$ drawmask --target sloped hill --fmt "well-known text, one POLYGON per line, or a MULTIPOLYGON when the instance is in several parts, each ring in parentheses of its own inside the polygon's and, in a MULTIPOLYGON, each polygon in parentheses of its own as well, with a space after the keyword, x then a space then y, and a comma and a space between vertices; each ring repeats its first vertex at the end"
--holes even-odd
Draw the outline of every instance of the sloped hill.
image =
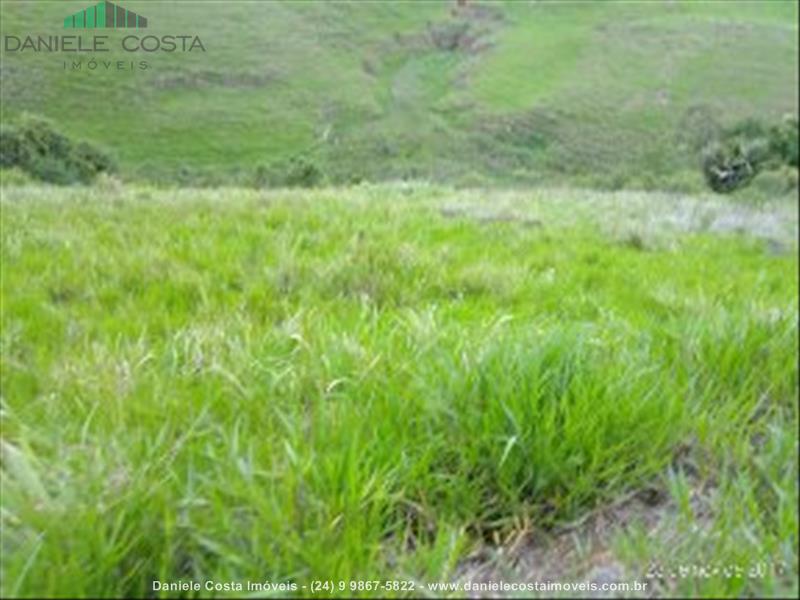
MULTIPOLYGON (((632 185, 697 176, 686 144, 698 125, 713 119, 724 123, 749 117, 773 119, 798 110, 797 2, 510 3, 276 3, 149 2, 130 0, 124 7, 149 19, 147 30, 84 31, 82 35, 108 34, 111 51, 93 56, 101 61, 148 61, 148 69, 87 69, 90 53, 11 52, 2 47, 2 94, 4 122, 27 110, 53 118, 66 130, 113 148, 127 177, 249 179, 256 168, 303 153, 337 181, 414 177, 466 183, 575 181, 600 186, 632 185), (120 52, 117 47, 122 36, 197 35, 206 52, 120 52), (76 71, 66 59, 84 62, 76 71)), ((84 7, 80 2, 36 3, 2 1, 2 36, 76 34, 61 28, 64 17, 84 7)))

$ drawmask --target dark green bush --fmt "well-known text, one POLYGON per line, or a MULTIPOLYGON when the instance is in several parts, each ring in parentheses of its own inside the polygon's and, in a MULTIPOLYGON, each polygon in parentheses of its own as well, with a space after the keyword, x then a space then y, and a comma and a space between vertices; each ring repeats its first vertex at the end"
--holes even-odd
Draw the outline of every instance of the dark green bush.
POLYGON ((58 131, 51 122, 37 117, 25 116, 17 124, 5 125, 0 128, 0 166, 7 168, 18 167, 37 179, 58 184, 87 183, 93 180, 100 172, 113 172, 115 168, 114 162, 107 153, 84 141, 75 141, 58 131))
POLYGON ((320 167, 310 159, 304 156, 297 156, 286 161, 269 165, 262 165, 257 167, 253 175, 253 186, 258 187, 298 187, 311 188, 322 184, 326 178, 324 173, 320 167))
POLYGON ((750 154, 747 147, 740 143, 726 143, 716 142, 708 145, 704 150, 702 157, 702 167, 704 176, 709 186, 718 193, 727 193, 746 185, 753 179, 758 172, 760 164, 756 159, 759 153, 750 154))
POLYGON ((324 178, 322 171, 315 163, 304 157, 301 156, 292 158, 289 163, 286 175, 286 184, 291 187, 314 187, 320 184, 324 178))
POLYGON ((707 143, 702 151, 701 158, 702 170, 707 183, 715 192, 728 193, 747 185, 762 171, 779 169, 785 166, 797 168, 798 152, 798 126, 796 117, 786 117, 780 125, 769 126, 756 119, 747 119, 721 131, 715 139, 707 143))
POLYGON ((784 164, 796 168, 800 167, 798 142, 800 134, 798 127, 798 118, 795 116, 788 115, 783 119, 782 123, 771 128, 770 133, 770 148, 772 153, 781 159, 784 164))

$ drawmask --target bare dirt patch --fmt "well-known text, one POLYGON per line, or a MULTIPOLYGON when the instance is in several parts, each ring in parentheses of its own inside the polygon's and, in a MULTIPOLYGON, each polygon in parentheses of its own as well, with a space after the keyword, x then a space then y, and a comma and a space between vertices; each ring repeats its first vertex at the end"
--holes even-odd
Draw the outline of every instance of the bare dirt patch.
MULTIPOLYGON (((633 572, 615 556, 612 546, 615 537, 634 525, 643 528, 649 535, 668 539, 679 509, 666 492, 660 486, 632 492, 611 504, 602 506, 588 513, 577 521, 549 531, 520 531, 498 544, 479 547, 457 567, 454 580, 463 584, 467 582, 476 583, 506 582, 525 583, 567 582, 605 584, 637 581, 648 584, 647 596, 657 596, 659 589, 663 589, 664 582, 647 577, 647 573, 633 572)), ((703 528, 710 526, 711 514, 709 499, 713 494, 713 486, 693 480, 692 487, 691 509, 698 525, 703 528)), ((582 597, 601 597, 620 596, 619 592, 587 593, 582 597)), ((487 592, 468 593, 468 597, 487 597, 487 592)), ((505 597, 503 593, 489 594, 490 597, 505 597)))

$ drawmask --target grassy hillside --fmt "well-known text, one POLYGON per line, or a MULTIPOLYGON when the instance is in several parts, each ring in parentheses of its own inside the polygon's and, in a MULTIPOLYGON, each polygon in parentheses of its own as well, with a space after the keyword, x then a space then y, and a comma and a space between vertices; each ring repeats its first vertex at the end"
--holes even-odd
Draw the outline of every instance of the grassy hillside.
MULTIPOLYGON (((2 596, 146 596, 154 580, 270 581, 310 586, 315 579, 411 581, 410 595, 443 595, 426 588, 429 583, 462 581, 491 563, 495 580, 600 580, 591 567, 613 568, 621 580, 647 582, 655 595, 756 596, 797 595, 797 205, 787 202, 748 208, 711 198, 553 190, 491 194, 421 186, 363 187, 300 193, 123 187, 110 180, 95 187, 6 186, 2 195, 0 341, 3 441, 2 596), (581 550, 553 571, 542 571, 537 540, 565 529, 581 550), (592 539, 582 523, 635 498, 644 507, 592 539), (710 575, 675 575, 699 565, 710 575), (645 576, 654 560, 664 574, 645 576)), ((365 596, 402 595, 383 587, 365 596)))
MULTIPOLYGON (((621 3, 469 2, 461 8, 454 2, 151 2, 131 0, 124 6, 149 18, 151 34, 195 34, 201 36, 207 53, 148 54, 149 70, 132 72, 64 71, 62 54, 2 53, 2 97, 5 122, 25 110, 51 117, 69 132, 106 145, 116 152, 128 177, 198 180, 200 171, 213 179, 250 180, 256 168, 300 154, 309 156, 334 180, 420 178, 477 184, 485 182, 570 182, 604 186, 696 186, 700 180, 688 141, 699 123, 714 119, 726 124, 747 117, 773 119, 798 110, 798 2, 673 2, 621 3)), ((2 0, 2 35, 59 34, 64 16, 84 7, 82 2, 21 2, 2 0)), ((119 58, 112 51, 101 59, 119 58)))

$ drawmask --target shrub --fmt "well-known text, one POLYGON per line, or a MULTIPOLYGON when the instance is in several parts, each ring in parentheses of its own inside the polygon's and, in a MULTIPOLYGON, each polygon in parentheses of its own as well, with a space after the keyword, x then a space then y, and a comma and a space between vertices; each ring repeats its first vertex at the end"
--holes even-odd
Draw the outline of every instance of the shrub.
POLYGON ((32 116, 24 116, 17 124, 3 126, 0 130, 0 167, 5 168, 17 167, 38 179, 58 184, 87 183, 91 181, 101 172, 114 172, 115 167, 111 157, 103 151, 87 142, 73 140, 57 130, 50 121, 32 116))
POLYGON ((800 167, 798 152, 799 154, 798 144, 799 140, 798 119, 796 116, 786 115, 783 120, 782 123, 771 128, 769 137, 770 143, 770 149, 773 154, 781 159, 784 164, 796 168, 800 167))
POLYGON ((761 171, 778 169, 785 166, 797 168, 798 152, 798 126, 796 117, 786 117, 780 125, 768 126, 756 119, 746 119, 721 132, 718 137, 705 145, 701 157, 702 170, 707 183, 716 192, 729 193, 750 183, 761 171))
POLYGON ((255 169, 252 180, 255 187, 300 187, 311 188, 322 184, 326 178, 324 172, 310 159, 304 156, 296 156, 287 161, 259 166, 255 169))
POLYGON ((271 185, 272 175, 270 168, 264 165, 258 165, 253 173, 252 186, 258 188, 267 187, 271 185))
POLYGON ((744 147, 739 144, 725 144, 715 141, 704 149, 702 157, 702 170, 707 183, 715 192, 728 193, 749 183, 757 173, 758 165, 751 162, 744 147))
POLYGON ((288 166, 285 183, 290 187, 314 187, 320 184, 324 178, 321 169, 314 163, 303 156, 291 158, 288 166))

